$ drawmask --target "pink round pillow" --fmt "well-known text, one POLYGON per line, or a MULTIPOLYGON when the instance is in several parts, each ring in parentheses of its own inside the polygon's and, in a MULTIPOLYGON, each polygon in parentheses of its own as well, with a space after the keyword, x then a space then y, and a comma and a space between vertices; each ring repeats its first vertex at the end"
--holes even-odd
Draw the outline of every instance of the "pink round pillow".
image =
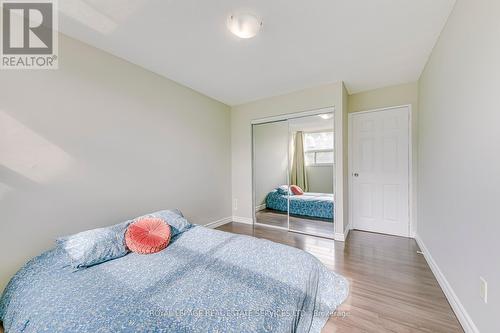
POLYGON ((290 189, 294 195, 302 195, 304 194, 303 190, 298 186, 296 185, 292 185, 291 184, 290 189))
POLYGON ((133 252, 144 254, 156 253, 166 248, 170 240, 171 234, 171 228, 162 218, 144 217, 138 219, 127 227, 125 237, 125 241, 128 248, 133 252))

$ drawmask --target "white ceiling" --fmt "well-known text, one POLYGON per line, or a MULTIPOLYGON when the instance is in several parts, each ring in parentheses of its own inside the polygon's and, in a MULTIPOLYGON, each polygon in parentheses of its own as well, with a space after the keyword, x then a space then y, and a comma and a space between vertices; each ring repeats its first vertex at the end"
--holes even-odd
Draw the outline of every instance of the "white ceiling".
POLYGON ((343 80, 351 93, 417 80, 456 0, 251 0, 65 0, 59 2, 61 32, 178 82, 227 104, 232 105, 343 80), (225 26, 227 15, 239 12, 249 12, 259 15, 264 21, 262 31, 253 39, 241 40, 231 34, 225 26))

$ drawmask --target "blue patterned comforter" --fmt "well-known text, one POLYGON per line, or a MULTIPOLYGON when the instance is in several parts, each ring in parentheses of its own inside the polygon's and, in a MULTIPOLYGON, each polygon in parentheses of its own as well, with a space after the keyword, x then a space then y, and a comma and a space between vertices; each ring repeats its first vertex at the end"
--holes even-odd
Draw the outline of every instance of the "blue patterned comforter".
POLYGON ((123 257, 77 271, 68 266, 68 258, 60 248, 53 249, 31 260, 11 280, 0 301, 0 317, 7 332, 248 332, 319 332, 330 314, 348 295, 348 284, 344 278, 331 272, 313 256, 301 250, 248 236, 237 235, 197 226, 173 239, 168 248, 156 254, 142 255, 131 253, 123 257))
MULTIPOLYGON (((290 214, 314 217, 327 219, 331 219, 333 223, 334 198, 333 194, 307 192, 302 195, 290 195, 290 214)), ((288 210, 287 195, 279 193, 276 189, 268 194, 266 198, 266 206, 267 208, 285 212, 288 210)))

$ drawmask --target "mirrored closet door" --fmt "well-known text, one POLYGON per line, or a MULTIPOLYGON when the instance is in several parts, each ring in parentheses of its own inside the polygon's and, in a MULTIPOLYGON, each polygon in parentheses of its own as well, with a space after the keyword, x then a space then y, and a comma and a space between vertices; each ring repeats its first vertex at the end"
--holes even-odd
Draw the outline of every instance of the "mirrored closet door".
POLYGON ((334 238, 334 177, 335 173, 334 154, 334 133, 333 112, 317 115, 293 119, 289 119, 289 132, 290 144, 289 148, 290 162, 290 175, 289 180, 291 192, 289 198, 289 229, 292 231, 325 237, 334 238))
POLYGON ((254 202, 255 214, 254 221, 257 223, 288 230, 288 167, 289 161, 288 154, 289 136, 288 120, 253 125, 253 163, 254 185, 254 202))
POLYGON ((252 125, 253 149, 253 182, 254 222, 259 225, 330 238, 334 238, 334 217, 335 161, 334 138, 334 112, 327 112, 302 117, 290 118, 278 121, 264 122, 252 125))

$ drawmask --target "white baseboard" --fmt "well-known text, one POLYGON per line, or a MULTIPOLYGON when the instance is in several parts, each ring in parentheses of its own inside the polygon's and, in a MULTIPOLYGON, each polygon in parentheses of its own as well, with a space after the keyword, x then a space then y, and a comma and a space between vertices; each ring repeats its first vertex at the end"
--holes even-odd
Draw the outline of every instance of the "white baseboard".
POLYGON ((352 228, 352 225, 349 223, 345 230, 344 229, 343 240, 341 241, 345 241, 347 238, 349 233, 352 228))
POLYGON ((351 228, 351 224, 349 224, 346 229, 345 229, 343 233, 335 233, 334 236, 334 240, 339 241, 345 242, 345 239, 346 241, 348 235, 351 228))
POLYGON ((266 209, 266 205, 265 203, 257 206, 256 206, 255 210, 256 212, 266 209))
POLYGON ((463 328, 466 333, 480 333, 477 327, 474 323, 449 283, 446 278, 437 265, 432 256, 421 239, 418 234, 415 237, 415 239, 422 252, 430 268, 437 280, 446 297, 452 308, 463 328))
POLYGON ((347 236, 347 234, 341 233, 335 233, 334 236, 334 240, 344 242, 347 236))
POLYGON ((211 222, 205 225, 204 226, 208 228, 216 228, 225 224, 232 222, 232 217, 228 217, 215 221, 211 222))
POLYGON ((248 224, 253 224, 253 219, 251 218, 235 216, 232 216, 232 221, 234 222, 248 224))

